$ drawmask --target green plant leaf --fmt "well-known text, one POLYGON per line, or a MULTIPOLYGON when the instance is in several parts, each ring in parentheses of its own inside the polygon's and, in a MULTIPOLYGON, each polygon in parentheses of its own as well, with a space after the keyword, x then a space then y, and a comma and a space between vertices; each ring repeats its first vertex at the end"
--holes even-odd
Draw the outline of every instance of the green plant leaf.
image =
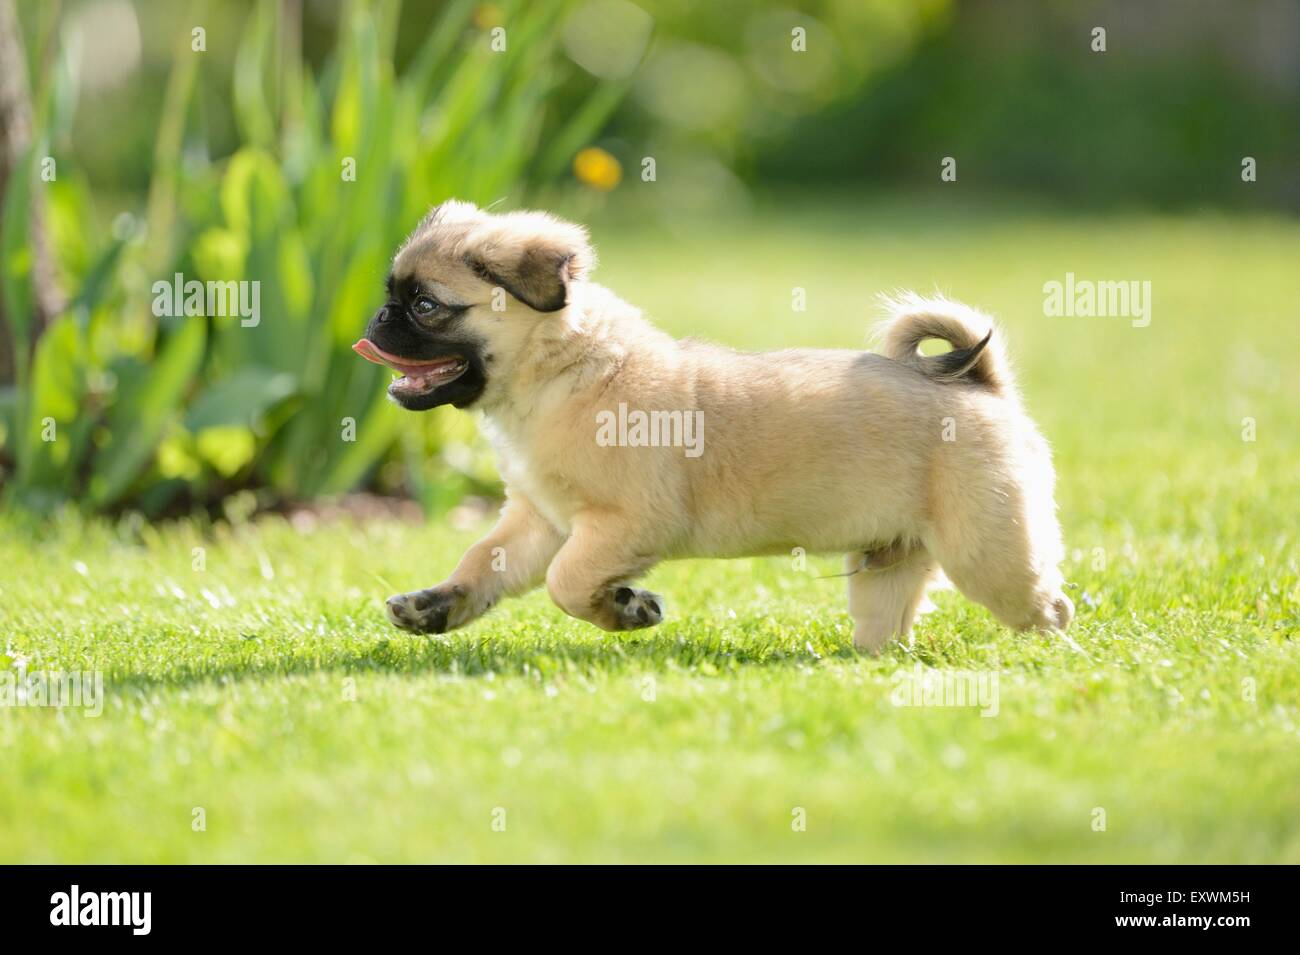
POLYGON ((25 433, 19 446, 17 479, 20 486, 28 489, 37 488, 61 494, 70 494, 84 444, 85 422, 78 419, 85 388, 86 355, 83 337, 71 315, 64 315, 49 326, 39 341, 32 364, 27 392, 25 433))
POLYGON ((206 338, 206 325, 201 321, 181 318, 179 326, 166 340, 154 361, 149 365, 137 364, 125 379, 119 378, 118 396, 106 419, 106 442, 96 455, 89 490, 90 502, 99 509, 115 503, 149 462, 168 425, 179 416, 185 394, 190 387, 201 362, 206 338))
POLYGON ((233 94, 236 119, 247 143, 269 149, 274 148, 276 137, 275 110, 266 93, 269 52, 272 46, 275 23, 275 7, 269 0, 261 0, 250 16, 236 54, 233 73, 233 94))
POLYGON ((246 366, 237 370, 228 377, 207 387, 198 395, 185 419, 185 428, 193 433, 203 429, 229 425, 250 425, 270 408, 292 395, 296 389, 296 380, 292 374, 258 366, 246 366))

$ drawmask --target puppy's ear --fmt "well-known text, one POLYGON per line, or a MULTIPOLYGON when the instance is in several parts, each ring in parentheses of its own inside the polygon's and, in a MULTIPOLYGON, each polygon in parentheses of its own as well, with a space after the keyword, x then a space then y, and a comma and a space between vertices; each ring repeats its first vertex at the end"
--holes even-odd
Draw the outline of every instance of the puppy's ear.
POLYGON ((594 265, 594 257, 584 228, 540 212, 517 212, 492 217, 474 230, 465 246, 466 261, 484 281, 503 288, 515 298, 536 311, 554 313, 568 304, 570 283, 584 278, 594 265))

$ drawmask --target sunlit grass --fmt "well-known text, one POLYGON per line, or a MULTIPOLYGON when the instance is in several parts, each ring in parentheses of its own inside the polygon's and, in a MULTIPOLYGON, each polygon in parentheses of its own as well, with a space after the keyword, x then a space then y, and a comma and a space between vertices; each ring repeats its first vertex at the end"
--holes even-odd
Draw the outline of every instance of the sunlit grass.
POLYGON ((103 672, 108 702, 99 719, 71 710, 0 708, 0 860, 15 861, 459 860, 1300 861, 1300 567, 1300 382, 1293 373, 1300 227, 1269 221, 1131 219, 1110 221, 948 215, 863 204, 664 234, 596 229, 604 280, 672 330, 748 347, 862 344, 875 292, 898 287, 940 288, 995 312, 1006 327, 1029 405, 1056 449, 1071 591, 1080 612, 1069 642, 1008 632, 954 592, 940 593, 911 645, 868 659, 851 651, 843 590, 834 559, 690 562, 659 567, 650 585, 668 598, 670 620, 655 630, 615 638, 564 617, 541 593, 503 606, 472 628, 434 640, 401 634, 383 621, 382 597, 442 579, 474 533, 386 521, 297 528, 277 517, 234 526, 104 524, 67 516, 47 526, 0 522, 0 610, 8 666, 103 672), (1041 285, 1070 271, 1081 277, 1153 281, 1153 323, 1043 317, 1041 285), (896 673, 920 665, 998 674, 997 716, 974 709, 893 706, 896 673), (808 311, 790 312, 794 286, 807 289, 808 311), (1242 441, 1243 418, 1255 419, 1255 441, 1242 441))

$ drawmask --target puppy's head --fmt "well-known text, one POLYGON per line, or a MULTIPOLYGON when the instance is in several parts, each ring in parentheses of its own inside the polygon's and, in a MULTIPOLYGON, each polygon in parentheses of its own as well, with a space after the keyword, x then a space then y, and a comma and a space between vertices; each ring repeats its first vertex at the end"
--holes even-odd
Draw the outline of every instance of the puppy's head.
POLYGON ((387 280, 387 301, 371 320, 354 350, 367 359, 390 367, 401 375, 388 387, 391 398, 409 410, 426 410, 448 403, 461 408, 474 404, 498 377, 510 375, 510 366, 534 326, 564 311, 574 283, 582 280, 592 264, 592 254, 584 229, 539 212, 488 213, 467 202, 448 201, 432 210, 398 252, 387 280))

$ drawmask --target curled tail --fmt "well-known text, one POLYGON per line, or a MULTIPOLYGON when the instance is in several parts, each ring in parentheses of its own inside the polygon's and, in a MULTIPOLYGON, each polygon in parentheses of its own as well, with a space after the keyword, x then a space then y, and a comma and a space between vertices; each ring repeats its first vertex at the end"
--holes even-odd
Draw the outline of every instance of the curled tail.
POLYGON ((886 301, 889 315, 881 324, 882 353, 887 357, 916 369, 928 377, 941 382, 965 381, 982 385, 999 394, 1011 394, 1014 390, 1014 382, 1000 332, 991 318, 969 307, 941 298, 929 299, 910 294, 886 301), (927 339, 938 339, 948 342, 953 348, 949 352, 932 356, 921 355, 919 345, 927 339))

